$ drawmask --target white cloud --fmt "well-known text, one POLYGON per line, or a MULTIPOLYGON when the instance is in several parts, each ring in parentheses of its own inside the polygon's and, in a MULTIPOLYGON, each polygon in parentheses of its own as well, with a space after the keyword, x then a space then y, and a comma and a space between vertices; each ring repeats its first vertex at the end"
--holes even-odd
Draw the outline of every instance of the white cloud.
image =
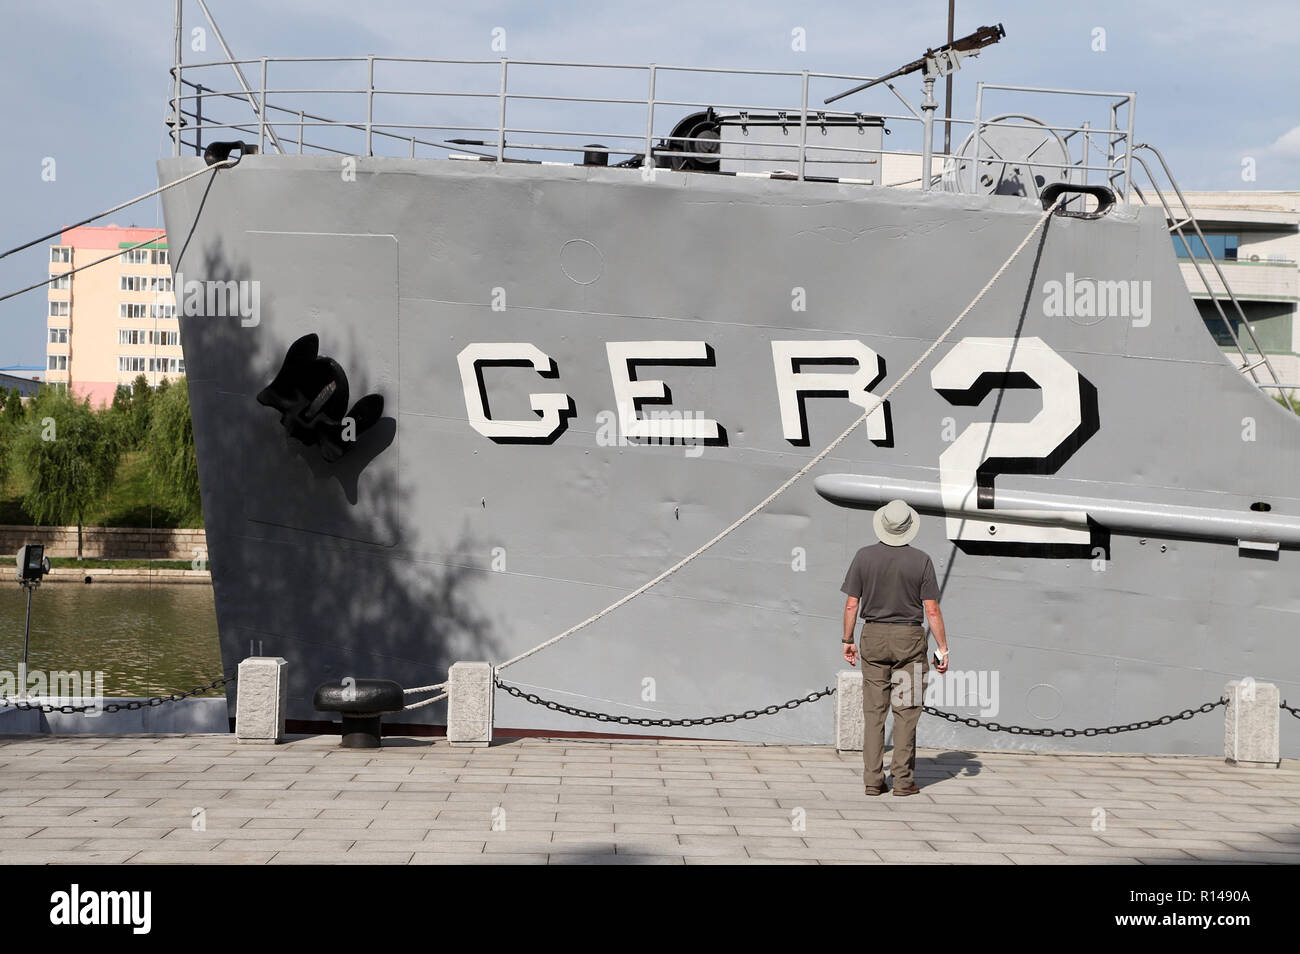
POLYGON ((1296 126, 1281 136, 1268 148, 1268 152, 1288 158, 1300 158, 1300 126, 1296 126))

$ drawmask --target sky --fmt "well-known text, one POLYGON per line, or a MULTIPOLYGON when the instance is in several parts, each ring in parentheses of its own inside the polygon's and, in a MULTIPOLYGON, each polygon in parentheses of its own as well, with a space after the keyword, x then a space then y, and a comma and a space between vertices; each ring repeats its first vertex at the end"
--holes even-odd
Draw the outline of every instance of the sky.
MULTIPOLYGON (((1137 92, 1136 140, 1159 146, 1185 189, 1300 190, 1300 23, 1294 0, 1252 0, 1247 4, 1182 0, 1099 0, 1087 3, 1034 0, 957 0, 956 34, 1001 22, 1008 37, 965 64, 955 82, 953 115, 973 115, 974 82, 1137 92), (1254 181, 1243 181, 1243 159, 1253 160, 1254 181)), ((947 2, 934 0, 887 4, 844 0, 798 4, 769 0, 717 3, 700 0, 574 0, 553 4, 524 0, 360 0, 210 0, 208 5, 236 57, 393 55, 496 60, 502 36, 510 58, 594 62, 651 63, 879 75, 919 56, 946 38, 947 2)), ((0 0, 0 87, 5 90, 6 135, 0 138, 0 252, 156 187, 155 159, 172 152, 165 125, 172 53, 173 0, 69 0, 56 4, 0 0)), ((0 303, 0 366, 44 364, 45 294, 40 290, 0 303)), ((39 281, 48 275, 48 243, 0 261, 0 295, 39 281)), ((160 203, 152 198, 99 223, 162 227, 160 203)), ((196 2, 185 0, 186 31, 206 24, 196 2)), ((908 76, 898 86, 914 103, 919 100, 919 80, 908 76)), ((187 53, 187 59, 224 59, 210 34, 206 53, 187 53)))

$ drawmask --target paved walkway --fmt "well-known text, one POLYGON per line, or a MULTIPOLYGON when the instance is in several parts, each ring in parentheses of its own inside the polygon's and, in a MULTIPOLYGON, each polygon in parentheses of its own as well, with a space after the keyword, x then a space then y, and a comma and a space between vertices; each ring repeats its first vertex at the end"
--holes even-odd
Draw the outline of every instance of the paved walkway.
POLYGON ((1300 862, 1300 761, 1284 761, 1280 769, 1233 769, 1218 758, 921 751, 917 771, 923 793, 909 798, 862 796, 860 757, 825 747, 620 741, 520 740, 481 749, 451 749, 444 740, 387 738, 384 750, 341 750, 335 737, 298 737, 276 748, 234 744, 232 735, 143 737, 0 737, 0 863, 655 863, 1020 863, 1300 862))

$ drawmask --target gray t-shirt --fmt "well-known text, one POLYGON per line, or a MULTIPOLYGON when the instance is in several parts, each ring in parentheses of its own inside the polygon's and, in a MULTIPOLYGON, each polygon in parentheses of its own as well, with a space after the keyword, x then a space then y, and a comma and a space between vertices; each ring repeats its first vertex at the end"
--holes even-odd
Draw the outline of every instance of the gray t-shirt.
POLYGON ((859 598, 860 618, 870 622, 905 623, 922 623, 924 616, 923 600, 939 600, 939 591, 932 561, 926 553, 909 545, 898 547, 878 543, 860 549, 852 560, 841 589, 847 596, 859 598))

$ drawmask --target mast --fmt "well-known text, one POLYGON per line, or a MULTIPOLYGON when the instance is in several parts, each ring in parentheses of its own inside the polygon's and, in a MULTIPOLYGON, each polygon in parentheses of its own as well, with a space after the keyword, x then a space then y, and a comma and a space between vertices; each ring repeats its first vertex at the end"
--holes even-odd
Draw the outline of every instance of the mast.
MULTIPOLYGON (((945 105, 945 119, 944 152, 945 156, 951 156, 951 115, 953 84, 953 77, 951 71, 946 78, 945 105)), ((949 0, 948 7, 948 20, 947 43, 950 48, 954 41, 955 0, 949 0)))
POLYGON ((181 62, 183 53, 182 34, 183 0, 174 0, 174 39, 173 74, 173 157, 179 157, 181 148, 182 90, 181 73, 181 62))

